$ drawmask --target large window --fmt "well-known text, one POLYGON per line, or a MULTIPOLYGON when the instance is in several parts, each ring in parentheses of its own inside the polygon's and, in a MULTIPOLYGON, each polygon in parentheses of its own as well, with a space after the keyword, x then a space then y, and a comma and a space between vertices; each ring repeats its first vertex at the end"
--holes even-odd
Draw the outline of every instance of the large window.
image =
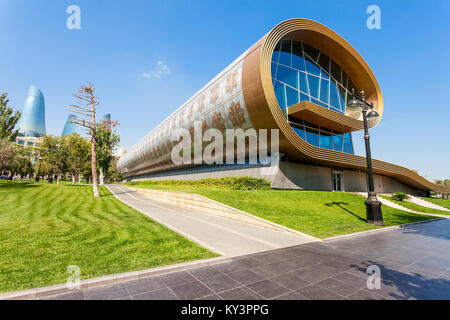
MULTIPOLYGON (((304 43, 287 40, 283 40, 276 46, 272 58, 272 79, 277 100, 281 109, 287 114, 286 108, 303 101, 307 101, 334 111, 344 114, 347 102, 350 97, 350 93, 355 88, 353 82, 339 65, 324 53, 304 43)), ((290 122, 293 129, 300 137, 309 143, 318 147, 354 154, 351 133, 343 134, 296 119, 295 124, 290 122)))
POLYGON ((351 134, 349 133, 344 134, 324 127, 315 125, 306 121, 293 118, 295 119, 290 119, 289 123, 296 133, 304 140, 310 144, 319 147, 331 150, 354 154, 354 152, 351 134))
POLYGON ((305 100, 335 111, 344 114, 349 93, 353 90, 354 86, 352 81, 341 67, 333 60, 325 54, 314 48, 304 43, 288 40, 280 42, 275 49, 272 58, 272 76, 274 87, 276 91, 279 104, 282 109, 305 100))

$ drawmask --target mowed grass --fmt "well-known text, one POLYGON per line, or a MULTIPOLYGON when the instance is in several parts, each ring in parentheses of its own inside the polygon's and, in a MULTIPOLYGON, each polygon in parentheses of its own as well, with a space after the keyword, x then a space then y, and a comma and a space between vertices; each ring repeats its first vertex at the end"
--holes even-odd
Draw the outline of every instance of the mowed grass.
MULTIPOLYGON (((380 228, 366 223, 366 211, 363 197, 355 194, 320 191, 286 190, 268 190, 248 191, 211 189, 163 186, 149 186, 141 185, 136 187, 150 188, 161 190, 185 192, 199 194, 233 207, 247 212, 276 223, 319 238, 323 238, 380 228)), ((386 226, 391 226, 432 219, 433 217, 415 214, 385 206, 383 206, 382 210, 386 226)))
POLYGON ((425 198, 422 200, 428 201, 435 204, 439 205, 448 209, 450 209, 450 199, 434 198, 425 198))
POLYGON ((218 256, 188 240, 131 208, 119 201, 104 187, 100 188, 101 198, 95 199, 92 195, 92 187, 64 185, 0 183, 0 293, 55 284, 65 283, 70 275, 67 271, 68 266, 75 265, 80 267, 82 279, 104 275, 137 270, 218 256))
POLYGON ((401 201, 391 199, 391 197, 382 195, 383 198, 409 209, 419 212, 425 213, 438 214, 449 215, 450 213, 449 211, 445 211, 437 209, 430 208, 419 205, 408 201, 407 200, 401 201))

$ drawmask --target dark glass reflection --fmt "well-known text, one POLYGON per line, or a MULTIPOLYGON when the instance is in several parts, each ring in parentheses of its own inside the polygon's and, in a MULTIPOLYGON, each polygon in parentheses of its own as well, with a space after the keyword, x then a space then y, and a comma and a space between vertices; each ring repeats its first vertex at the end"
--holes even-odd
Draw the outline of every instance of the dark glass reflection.
POLYGON ((290 117, 289 122, 294 131, 304 140, 310 144, 319 147, 331 150, 354 154, 352 138, 350 133, 343 133, 328 129, 328 128, 316 125, 303 120, 292 117, 290 117))

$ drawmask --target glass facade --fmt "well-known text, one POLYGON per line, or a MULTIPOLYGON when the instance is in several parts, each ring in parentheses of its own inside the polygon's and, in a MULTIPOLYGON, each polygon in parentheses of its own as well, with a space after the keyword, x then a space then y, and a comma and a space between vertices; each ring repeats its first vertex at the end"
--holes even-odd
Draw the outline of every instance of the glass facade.
MULTIPOLYGON (((355 87, 352 81, 341 67, 327 55, 304 43, 288 40, 283 40, 276 46, 272 58, 272 81, 279 106, 287 116, 286 108, 303 101, 307 101, 334 111, 344 114, 349 94, 355 87)), ((318 147, 354 154, 351 133, 344 134, 337 132, 305 122, 299 118, 290 122, 292 127, 300 137, 309 143, 318 147)))
POLYGON ((45 104, 44 97, 41 91, 37 88, 33 86, 30 86, 29 92, 24 105, 21 117, 18 124, 19 132, 19 136, 30 137, 41 137, 46 135, 45 118, 45 104))
POLYGON ((335 131, 329 129, 324 127, 315 125, 306 121, 298 119, 293 119, 289 122, 294 131, 304 140, 309 143, 315 146, 331 150, 354 154, 354 152, 351 134, 349 133, 342 133, 335 131))
POLYGON ((67 119, 61 135, 62 137, 75 133, 81 135, 81 131, 82 131, 80 126, 73 123, 71 123, 71 118, 79 118, 74 115, 69 115, 67 119))

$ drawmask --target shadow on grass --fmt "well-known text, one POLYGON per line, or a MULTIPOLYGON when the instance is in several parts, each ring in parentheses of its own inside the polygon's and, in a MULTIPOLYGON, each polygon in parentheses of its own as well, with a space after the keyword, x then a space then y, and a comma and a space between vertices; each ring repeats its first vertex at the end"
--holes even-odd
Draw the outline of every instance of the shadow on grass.
POLYGON ((15 182, 17 183, 9 182, 0 182, 0 188, 18 189, 31 188, 36 187, 40 187, 43 185, 33 183, 23 182, 15 182))
POLYGON ((325 206, 331 207, 336 206, 334 207, 338 207, 343 210, 359 219, 361 221, 366 222, 366 219, 361 218, 361 217, 347 209, 348 208, 343 207, 343 205, 349 205, 348 203, 340 201, 333 201, 329 203, 325 203, 325 206))
POLYGON ((104 193, 106 194, 101 194, 100 197, 102 198, 106 197, 110 197, 114 195, 111 193, 104 193))
POLYGON ((77 184, 59 184, 67 187, 85 187, 89 185, 77 184))
MULTIPOLYGON (((73 187, 77 188, 82 187, 91 187, 92 189, 92 185, 90 184, 63 184, 64 187, 73 187)), ((100 194, 100 198, 109 197, 114 195, 112 194, 108 191, 103 192, 100 188, 101 187, 99 184, 100 194)))

